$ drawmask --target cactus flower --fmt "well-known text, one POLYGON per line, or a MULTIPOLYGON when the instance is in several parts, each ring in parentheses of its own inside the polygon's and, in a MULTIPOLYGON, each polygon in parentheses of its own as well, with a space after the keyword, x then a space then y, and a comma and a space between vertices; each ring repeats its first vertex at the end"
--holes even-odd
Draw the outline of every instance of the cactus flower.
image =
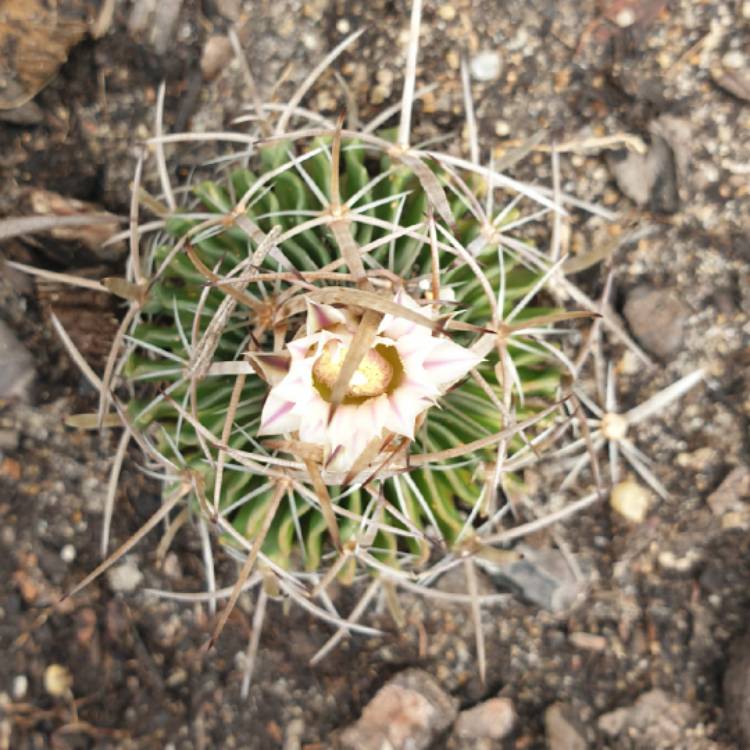
MULTIPOLYGON (((384 443, 392 434, 414 440, 418 418, 454 383, 462 378, 482 360, 478 355, 446 338, 435 336, 429 327, 391 314, 384 315, 379 324, 376 338, 353 375, 342 403, 333 412, 330 397, 358 324, 346 309, 308 302, 306 335, 291 342, 286 347, 289 353, 288 370, 282 379, 271 388, 262 412, 260 434, 297 433, 299 440, 323 447, 325 469, 334 472, 348 472, 364 451, 375 447, 375 440, 384 443)), ((399 291, 393 301, 426 317, 431 317, 431 307, 421 307, 403 291, 399 291)))

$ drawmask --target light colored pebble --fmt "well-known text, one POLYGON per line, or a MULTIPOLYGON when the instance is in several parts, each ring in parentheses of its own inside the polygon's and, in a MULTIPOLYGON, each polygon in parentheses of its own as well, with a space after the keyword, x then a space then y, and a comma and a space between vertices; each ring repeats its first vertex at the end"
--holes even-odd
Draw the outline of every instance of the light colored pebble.
POLYGON ((74 561, 77 553, 75 547, 71 544, 67 544, 63 546, 60 552, 60 556, 63 561, 67 563, 70 563, 74 561))
POLYGON ((65 666, 57 664, 51 664, 46 669, 44 675, 44 685, 46 692, 55 697, 61 697, 67 694, 72 686, 73 682, 73 677, 69 670, 65 666))
POLYGON ((626 480, 615 485, 610 496, 610 504, 613 510, 627 520, 633 523, 641 523, 646 517, 650 504, 650 496, 647 490, 640 484, 632 480, 626 480))
POLYGON ((108 573, 108 579, 110 587, 114 592, 125 593, 131 593, 137 588, 143 579, 143 575, 135 564, 131 559, 111 569, 108 573))
POLYGON ((28 686, 29 682, 27 676, 22 674, 23 675, 18 675, 13 679, 12 692, 14 700, 19 701, 23 700, 25 698, 28 691, 28 686))
POLYGON ((440 6, 438 10, 438 14, 440 18, 446 21, 452 21, 456 16, 456 11, 455 7, 447 3, 440 6))
POLYGON ((722 64, 725 68, 733 70, 738 70, 744 67, 745 63, 745 58, 741 51, 737 50, 730 50, 722 56, 722 64))
POLYGON ((495 80, 499 78, 502 66, 500 56, 497 51, 489 50, 485 50, 480 52, 471 59, 470 64, 470 71, 473 78, 478 81, 483 82, 487 82, 495 80))

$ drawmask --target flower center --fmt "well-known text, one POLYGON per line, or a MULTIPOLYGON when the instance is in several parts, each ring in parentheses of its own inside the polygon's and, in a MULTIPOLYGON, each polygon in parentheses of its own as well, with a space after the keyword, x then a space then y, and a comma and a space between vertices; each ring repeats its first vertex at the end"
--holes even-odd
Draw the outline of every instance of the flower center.
MULTIPOLYGON (((350 381, 345 398, 359 401, 379 396, 387 391, 394 378, 394 365, 391 354, 388 350, 393 347, 377 346, 366 353, 350 381)), ((313 365, 313 382, 322 396, 328 401, 340 373, 349 348, 338 341, 329 341, 324 347, 321 354, 313 365)))

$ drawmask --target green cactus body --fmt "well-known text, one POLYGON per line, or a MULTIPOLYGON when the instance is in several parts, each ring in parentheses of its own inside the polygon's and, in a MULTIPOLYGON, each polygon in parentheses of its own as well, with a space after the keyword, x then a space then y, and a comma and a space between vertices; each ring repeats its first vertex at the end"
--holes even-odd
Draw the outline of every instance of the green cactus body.
MULTIPOLYGON (((304 328, 304 312, 278 320, 283 304, 329 286, 355 288, 342 263, 337 238, 323 218, 332 199, 332 138, 312 139, 305 149, 284 140, 260 149, 249 168, 230 169, 193 188, 194 203, 169 219, 150 256, 152 272, 168 260, 164 272, 151 280, 147 302, 130 332, 131 350, 123 373, 131 382, 146 381, 128 407, 131 416, 170 460, 201 475, 209 502, 213 499, 221 434, 235 451, 279 458, 271 467, 277 476, 300 458, 270 447, 258 434, 262 411, 270 386, 259 374, 211 374, 193 380, 184 374, 213 321, 218 320, 211 361, 244 363, 246 353, 278 351, 304 328), (292 268, 282 276, 278 258, 268 253, 255 271, 259 276, 236 287, 241 292, 229 294, 226 287, 259 248, 260 236, 282 236, 278 248, 292 268), (252 193, 244 214, 260 232, 254 238, 231 216, 241 197, 252 193), (188 415, 194 416, 207 432, 203 436, 188 415), (225 425, 232 401, 233 423, 225 425), (174 254, 174 246, 182 240, 184 247, 174 254), (329 266, 335 271, 314 277, 329 266), (195 230, 208 219, 206 230, 195 230)), ((422 176, 384 151, 378 153, 355 138, 341 142, 339 186, 341 202, 365 218, 349 223, 351 236, 360 250, 368 276, 381 281, 376 291, 390 297, 399 284, 422 305, 430 305, 436 280, 441 293, 455 298, 435 309, 468 326, 442 334, 468 348, 492 319, 491 303, 480 278, 467 262, 443 247, 451 242, 470 248, 496 299, 503 288, 501 318, 532 288, 539 275, 491 240, 482 245, 482 226, 472 209, 472 194, 479 196, 485 187, 473 176, 458 176, 427 162, 450 207, 452 226, 436 216, 433 227, 440 247, 428 241, 425 226, 431 204, 422 176)), ((328 485, 342 546, 368 538, 368 558, 373 565, 412 567, 425 563, 436 544, 447 549, 472 537, 468 516, 485 493, 477 520, 494 504, 487 478, 498 451, 494 443, 459 455, 396 472, 371 466, 366 482, 328 485), (377 531, 368 533, 368 519, 377 519, 377 531)), ((478 367, 485 384, 470 376, 463 377, 419 417, 415 438, 402 450, 417 457, 473 443, 508 427, 497 405, 504 398, 497 353, 493 348, 478 367)), ((264 556, 285 569, 316 571, 333 551, 327 521, 316 498, 314 484, 297 473, 274 512, 261 546, 264 556)), ((253 542, 268 522, 278 482, 227 456, 222 466, 217 506, 238 533, 253 542)), ((559 387, 559 372, 551 355, 531 339, 507 345, 526 401, 514 411, 519 421, 536 413, 540 395, 548 398, 559 387)), ((516 320, 550 314, 550 309, 526 306, 516 320)), ((524 444, 519 434, 510 439, 506 451, 510 456, 524 444)), ((511 210, 495 227, 499 231, 516 217, 511 210)), ((351 563, 340 570, 345 579, 356 572, 351 563)))

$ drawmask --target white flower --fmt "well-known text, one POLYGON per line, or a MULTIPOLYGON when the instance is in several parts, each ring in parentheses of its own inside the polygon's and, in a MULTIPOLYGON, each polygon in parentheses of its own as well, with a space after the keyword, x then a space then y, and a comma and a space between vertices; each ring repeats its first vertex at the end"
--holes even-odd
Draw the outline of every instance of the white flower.
MULTIPOLYGON (((331 413, 330 394, 358 325, 344 309, 308 302, 306 335, 287 344, 290 359, 287 374, 272 387, 263 409, 259 435, 296 433, 300 441, 324 447, 325 469, 335 472, 347 472, 374 441, 385 441, 390 433, 414 440, 417 420, 451 385, 464 376, 481 361, 482 357, 446 338, 434 336, 430 328, 388 313, 382 317, 373 345, 352 377, 344 401, 331 413)), ((431 318, 430 307, 422 308, 401 290, 395 297, 395 302, 431 318)))

